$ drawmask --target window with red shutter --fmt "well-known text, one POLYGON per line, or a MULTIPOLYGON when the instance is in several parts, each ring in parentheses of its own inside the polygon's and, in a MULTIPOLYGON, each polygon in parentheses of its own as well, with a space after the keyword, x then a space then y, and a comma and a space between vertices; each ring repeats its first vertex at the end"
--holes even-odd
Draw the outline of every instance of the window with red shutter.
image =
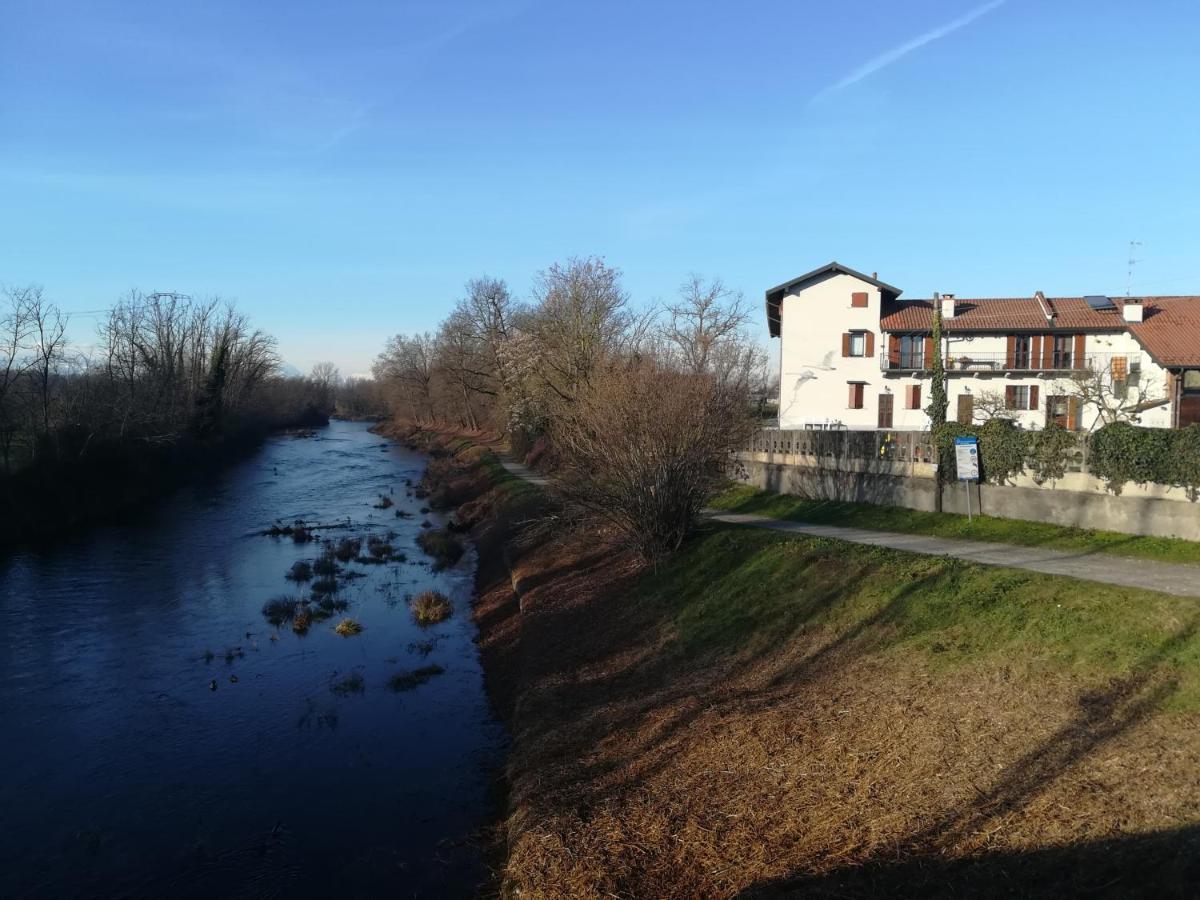
POLYGON ((865 292, 853 292, 851 306, 854 308, 864 308, 868 306, 868 294, 865 292))
POLYGON ((863 409, 864 392, 865 384, 861 382, 851 382, 849 385, 849 392, 848 405, 850 409, 863 409))
POLYGON ((905 393, 905 399, 906 409, 915 410, 920 408, 921 398, 921 385, 907 385, 905 393))

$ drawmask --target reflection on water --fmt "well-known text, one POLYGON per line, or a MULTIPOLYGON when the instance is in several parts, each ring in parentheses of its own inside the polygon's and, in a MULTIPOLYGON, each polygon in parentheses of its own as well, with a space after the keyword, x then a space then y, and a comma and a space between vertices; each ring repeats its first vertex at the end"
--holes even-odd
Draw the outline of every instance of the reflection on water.
POLYGON ((258 456, 214 480, 183 490, 133 524, 101 528, 46 550, 21 550, 0 561, 0 845, 0 896, 452 896, 468 894, 485 876, 474 834, 486 818, 503 737, 487 706, 468 612, 474 557, 435 575, 414 543, 424 519, 420 500, 406 495, 405 479, 418 480, 424 459, 369 433, 362 423, 335 423, 308 439, 274 438, 258 456), (322 539, 396 532, 390 542, 408 561, 382 564, 348 563, 336 596, 350 607, 299 636, 285 623, 273 628, 261 613, 267 599, 308 592, 283 578, 295 561, 316 559, 321 546, 257 534, 277 520, 354 524, 350 530, 317 530, 322 539), (433 586, 453 598, 455 615, 426 630, 413 624, 404 596, 433 586), (343 638, 332 630, 343 614, 363 624, 362 634, 343 638), (395 508, 376 508, 380 493, 394 498, 395 508))

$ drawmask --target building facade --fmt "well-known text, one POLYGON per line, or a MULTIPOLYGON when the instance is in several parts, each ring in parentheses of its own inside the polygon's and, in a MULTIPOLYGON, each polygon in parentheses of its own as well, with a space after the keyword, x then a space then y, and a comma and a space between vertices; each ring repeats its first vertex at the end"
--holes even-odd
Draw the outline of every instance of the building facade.
POLYGON ((1053 422, 1073 430, 1091 430, 1113 417, 1151 427, 1179 427, 1200 421, 1200 296, 1121 298, 1094 296, 1050 298, 1039 292, 1024 298, 960 298, 947 294, 928 299, 902 300, 900 289, 834 262, 766 291, 769 334, 780 339, 780 428, 925 430, 930 424, 926 413, 934 354, 932 332, 935 307, 941 310, 949 419, 972 424, 1000 414, 1031 430, 1053 422))

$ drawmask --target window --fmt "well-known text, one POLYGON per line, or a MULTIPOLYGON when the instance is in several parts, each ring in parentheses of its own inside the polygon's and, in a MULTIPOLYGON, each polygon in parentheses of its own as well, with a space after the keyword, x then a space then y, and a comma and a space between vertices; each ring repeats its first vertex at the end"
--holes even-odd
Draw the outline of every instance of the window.
POLYGON ((925 365, 925 340, 923 336, 917 335, 902 335, 900 339, 900 352, 899 367, 906 369, 923 369, 925 365))
POLYGON ((853 409, 862 409, 864 406, 864 393, 865 383, 861 382, 849 382, 849 389, 848 408, 853 409))
POLYGON ((905 395, 906 401, 906 408, 910 410, 921 409, 921 385, 915 384, 906 387, 905 395))
POLYGON ((868 305, 868 294, 865 292, 852 292, 851 304, 852 308, 866 308, 868 305))
POLYGON ((874 355, 874 333, 869 331, 850 331, 842 334, 842 357, 868 357, 874 355))
POLYGON ((1073 339, 1071 335, 1053 335, 1052 368, 1057 369, 1071 369, 1073 339))
POLYGON ((1032 337, 1028 335, 1019 335, 1014 337, 1014 344, 1013 357, 1010 365, 1012 368, 1025 369, 1031 368, 1032 356, 1032 337))
POLYGON ((1006 408, 1010 410, 1026 410, 1030 408, 1030 396, 1031 388, 1028 386, 1010 386, 1006 388, 1006 408))

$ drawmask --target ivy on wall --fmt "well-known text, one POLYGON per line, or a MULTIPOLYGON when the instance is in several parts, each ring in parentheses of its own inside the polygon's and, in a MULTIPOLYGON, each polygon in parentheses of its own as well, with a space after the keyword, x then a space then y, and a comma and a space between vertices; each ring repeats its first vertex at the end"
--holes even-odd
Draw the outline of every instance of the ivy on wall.
MULTIPOLYGON (((1125 423, 1114 423, 1101 428, 1089 438, 1088 462, 1091 473, 1104 480, 1109 490, 1118 495, 1127 483, 1154 483, 1182 487, 1192 501, 1200 499, 1200 424, 1177 430, 1138 427, 1125 423)), ((955 437, 974 436, 979 440, 980 475, 985 481, 995 484, 1009 483, 1017 475, 1027 473, 1039 484, 1060 479, 1066 474, 1072 452, 1079 446, 1079 435, 1053 424, 1040 431, 1023 431, 1007 419, 995 418, 980 426, 966 426, 950 421, 934 431, 933 436, 941 457, 953 465, 955 437)))
POLYGON ((1093 474, 1105 480, 1108 488, 1118 495, 1128 482, 1174 485, 1184 488, 1193 501, 1200 495, 1200 426, 1193 425, 1177 430, 1138 427, 1122 422, 1105 425, 1093 435, 1090 443, 1089 466, 1093 474))

